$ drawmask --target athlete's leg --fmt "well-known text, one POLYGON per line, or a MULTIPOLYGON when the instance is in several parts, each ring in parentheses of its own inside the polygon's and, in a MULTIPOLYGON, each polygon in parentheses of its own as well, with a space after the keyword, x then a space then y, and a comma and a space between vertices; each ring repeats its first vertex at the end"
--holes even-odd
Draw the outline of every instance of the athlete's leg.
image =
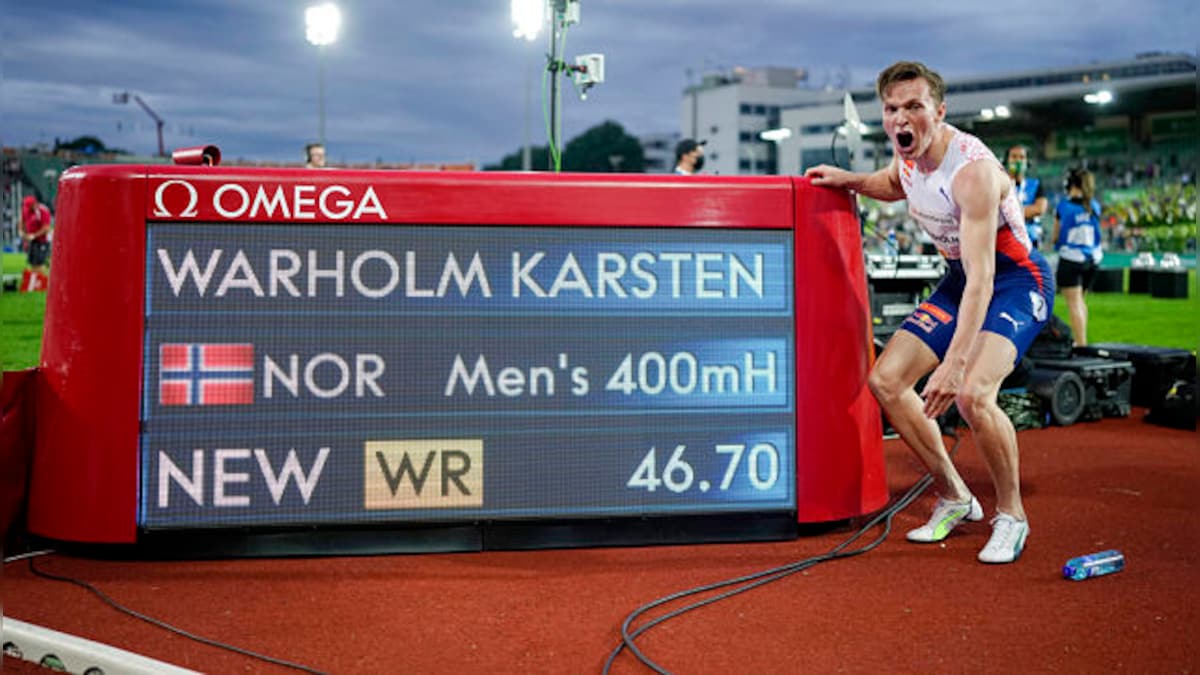
POLYGON ((897 432, 912 449, 933 476, 937 493, 948 501, 963 502, 971 498, 971 493, 954 466, 947 452, 937 422, 923 415, 923 402, 913 387, 915 382, 935 367, 939 361, 932 349, 912 334, 902 330, 893 335, 869 376, 869 386, 897 432))
POLYGON ((1069 321, 1072 329, 1074 346, 1083 346, 1087 344, 1087 327, 1088 313, 1082 286, 1061 287, 1061 292, 1068 305, 1069 321))
POLYGON ((1016 348, 1009 339, 986 330, 979 333, 972 347, 963 383, 955 400, 960 412, 972 430, 976 445, 986 461, 995 487, 998 509, 1022 522, 1026 518, 1020 493, 1018 447, 1015 430, 1009 418, 998 405, 997 399, 1001 382, 1012 370, 1017 353, 1016 348))

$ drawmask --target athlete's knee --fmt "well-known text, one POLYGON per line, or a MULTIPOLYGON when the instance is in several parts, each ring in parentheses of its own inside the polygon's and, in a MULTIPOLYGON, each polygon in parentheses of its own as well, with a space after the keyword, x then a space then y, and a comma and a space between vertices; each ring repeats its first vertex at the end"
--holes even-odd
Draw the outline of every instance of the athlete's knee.
POLYGON ((995 387, 986 385, 980 382, 968 379, 960 387, 956 397, 956 404, 963 418, 970 426, 975 427, 978 421, 982 420, 990 409, 997 405, 996 399, 997 393, 995 387))
POLYGON ((868 386, 878 402, 885 407, 899 399, 907 387, 897 374, 881 368, 877 364, 868 375, 868 386))

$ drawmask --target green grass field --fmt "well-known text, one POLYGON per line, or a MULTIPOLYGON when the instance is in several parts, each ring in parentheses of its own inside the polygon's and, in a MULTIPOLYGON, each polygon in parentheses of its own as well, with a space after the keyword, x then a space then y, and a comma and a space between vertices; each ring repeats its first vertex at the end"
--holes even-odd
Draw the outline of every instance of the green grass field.
POLYGON ((24 269, 26 260, 25 255, 21 253, 2 253, 0 256, 0 269, 5 274, 18 274, 24 269))
MULTIPOLYGON (((1189 297, 1185 299, 1158 299, 1143 295, 1129 295, 1122 293, 1093 293, 1089 295, 1089 342, 1118 342, 1180 348, 1196 351, 1200 345, 1200 295, 1196 283, 1196 272, 1193 268, 1189 273, 1189 297)), ((43 319, 47 293, 25 293, 5 292, 0 295, 0 366, 5 370, 18 370, 36 365, 39 361, 43 319)), ((1054 312, 1066 321, 1066 304, 1060 296, 1056 300, 1054 312)), ((24 258, 20 255, 16 272, 23 268, 24 258)), ((6 254, 4 262, 7 272, 10 254, 6 254)))
MULTIPOLYGON (((1189 271, 1189 297, 1185 299, 1171 299, 1153 298, 1147 295, 1129 295, 1122 293, 1089 293, 1086 297, 1089 310, 1088 331, 1089 342, 1118 342, 1180 348, 1196 351, 1200 348, 1200 292, 1197 287, 1196 269, 1189 271)), ((1068 322, 1066 302, 1061 295, 1056 298, 1054 313, 1068 322)))

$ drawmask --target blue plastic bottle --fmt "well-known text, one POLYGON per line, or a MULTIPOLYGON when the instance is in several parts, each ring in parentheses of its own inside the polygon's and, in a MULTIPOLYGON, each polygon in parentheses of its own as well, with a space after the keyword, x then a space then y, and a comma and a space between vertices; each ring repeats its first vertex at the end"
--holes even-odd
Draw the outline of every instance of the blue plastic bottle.
POLYGON ((1076 581, 1121 571, 1124 567, 1125 562, 1123 554, 1116 550, 1108 550, 1070 559, 1063 566, 1063 574, 1064 578, 1076 581))

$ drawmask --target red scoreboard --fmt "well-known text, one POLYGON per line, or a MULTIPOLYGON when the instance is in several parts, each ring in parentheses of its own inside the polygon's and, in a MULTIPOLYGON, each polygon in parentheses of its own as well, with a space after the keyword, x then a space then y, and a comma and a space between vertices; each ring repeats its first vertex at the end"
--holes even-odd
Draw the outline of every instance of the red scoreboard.
POLYGON ((64 542, 182 546, 213 552, 452 549, 777 538, 795 535, 798 523, 839 520, 874 511, 886 501, 879 412, 866 388, 872 346, 858 222, 846 193, 815 188, 803 179, 259 169, 188 166, 92 166, 70 169, 62 179, 39 384, 29 523, 32 533, 64 542))

